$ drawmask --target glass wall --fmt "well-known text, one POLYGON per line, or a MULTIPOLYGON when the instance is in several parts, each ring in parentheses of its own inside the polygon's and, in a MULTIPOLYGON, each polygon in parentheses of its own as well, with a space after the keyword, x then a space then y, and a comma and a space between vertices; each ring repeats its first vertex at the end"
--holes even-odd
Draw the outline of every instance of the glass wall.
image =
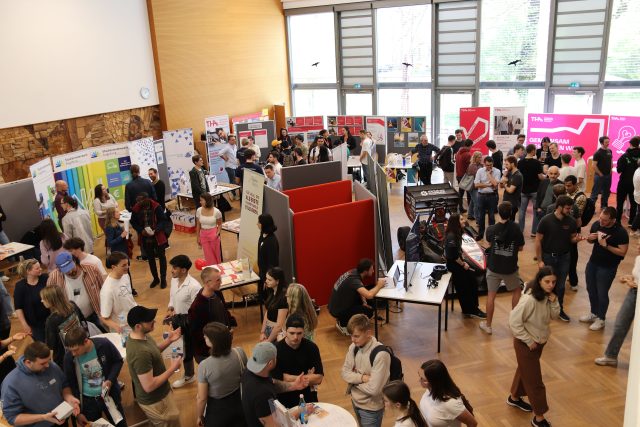
POLYGON ((523 88, 519 89, 481 89, 479 93, 479 105, 497 107, 509 107, 524 106, 526 112, 539 113, 544 112, 544 89, 534 89, 523 88))
POLYGON ((289 46, 292 84, 327 83, 336 83, 336 65, 334 20, 333 13, 325 13, 298 15, 288 17, 289 46))
POLYGON ((606 81, 640 80, 640 27, 639 23, 640 19, 640 1, 636 0, 614 0, 613 2, 608 49, 606 73, 606 81))
POLYGON ((638 106, 640 105, 640 89, 605 89, 603 97, 602 114, 619 115, 625 115, 638 116, 640 113, 638 106))
POLYGON ((294 115, 299 116, 326 115, 338 115, 338 108, 337 89, 319 89, 313 90, 297 89, 293 91, 294 115))

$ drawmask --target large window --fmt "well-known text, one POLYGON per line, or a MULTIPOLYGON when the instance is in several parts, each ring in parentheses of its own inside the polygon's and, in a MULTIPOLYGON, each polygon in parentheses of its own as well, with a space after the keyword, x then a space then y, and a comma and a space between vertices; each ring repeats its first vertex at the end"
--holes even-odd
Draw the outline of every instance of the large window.
POLYGON ((480 81, 544 81, 546 73, 550 8, 550 0, 482 0, 482 21, 480 63, 480 81))
POLYGON ((403 7, 383 8, 377 9, 376 21, 377 61, 378 82, 431 82, 431 5, 417 5, 403 7))
POLYGON ((430 116, 431 112, 431 91, 428 89, 378 89, 378 114, 392 116, 398 115, 419 116, 430 116))
POLYGON ((292 84, 336 83, 336 65, 334 19, 333 12, 290 16, 288 20, 289 42, 292 84))
POLYGON ((638 116, 638 105, 640 105, 640 89, 621 89, 611 90, 605 89, 603 98, 602 113, 604 114, 619 115, 625 115, 638 116))
POLYGON ((638 25, 640 18, 640 1, 636 0, 614 0, 613 4, 608 47, 608 52, 606 72, 606 81, 634 80, 640 80, 640 25, 638 25))
POLYGON ((293 91, 294 115, 299 116, 326 115, 338 115, 337 93, 337 89, 318 89, 314 90, 298 89, 293 91))
POLYGON ((544 112, 544 89, 524 89, 481 89, 479 93, 479 105, 483 106, 502 107, 511 107, 524 106, 527 113, 540 113, 544 112))

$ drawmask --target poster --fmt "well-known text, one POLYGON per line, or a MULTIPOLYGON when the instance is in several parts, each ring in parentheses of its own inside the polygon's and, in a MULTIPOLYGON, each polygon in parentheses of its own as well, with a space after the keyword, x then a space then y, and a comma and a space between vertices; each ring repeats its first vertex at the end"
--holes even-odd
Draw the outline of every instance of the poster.
MULTIPOLYGON (((140 168, 140 176, 149 179, 148 170, 151 168, 157 169, 156 147, 155 147, 152 136, 127 143, 129 144, 129 152, 131 164, 137 164, 140 168)), ((162 143, 158 143, 160 146, 160 153, 162 150, 162 143)))
POLYGON ((262 148, 266 148, 269 147, 268 134, 266 129, 257 129, 253 131, 253 132, 255 143, 258 147, 262 148))
POLYGON ((408 134, 408 147, 410 147, 411 148, 416 146, 419 142, 419 133, 415 132, 411 132, 409 133, 408 134))
POLYGON ((328 130, 331 137, 339 137, 343 135, 344 129, 346 127, 348 128, 352 136, 358 137, 359 133, 364 127, 364 120, 363 116, 328 116, 328 130))
POLYGON ((301 116, 299 117, 287 117, 286 122, 287 123, 286 128, 292 140, 296 134, 302 134, 304 138, 304 142, 308 144, 312 143, 317 135, 324 129, 324 116, 307 116, 305 117, 301 116))
POLYGON ((190 182, 188 173, 193 167, 192 156, 194 155, 193 132, 192 128, 183 128, 183 129, 164 131, 163 136, 165 148, 165 161, 167 165, 172 197, 176 197, 182 185, 182 189, 187 190, 190 194, 190 182))
POLYGON ((265 179, 263 175, 254 172, 247 169, 244 171, 242 200, 240 217, 242 218, 240 225, 240 232, 238 238, 238 250, 237 255, 238 259, 249 258, 251 266, 257 264, 257 243, 260 236, 260 231, 257 225, 259 215, 262 214, 265 179))
MULTIPOLYGON (((609 127, 608 134, 610 138, 610 143, 609 147, 612 151, 613 162, 615 168, 620 157, 626 150, 629 146, 629 140, 636 135, 640 135, 640 117, 626 116, 618 116, 612 115, 609 119, 609 127)), ((612 192, 616 191, 619 178, 619 174, 615 173, 612 176, 612 184, 611 188, 612 192)))
MULTIPOLYGON (((53 157, 53 163, 54 179, 67 181, 69 188, 68 193, 77 200, 80 208, 88 210, 92 214, 93 210, 94 188, 98 183, 107 186, 111 195, 119 202, 120 207, 124 207, 124 187, 131 180, 130 169, 131 163, 129 153, 129 142, 120 144, 110 144, 86 149, 53 157)), ((100 230, 95 215, 91 215, 93 232, 97 236, 100 230)))
POLYGON ((533 144, 539 147, 541 139, 545 136, 549 137, 552 142, 557 142, 560 153, 567 153, 571 154, 574 146, 582 146, 585 150, 584 158, 585 160, 592 156, 598 148, 598 138, 603 135, 607 135, 608 125, 608 116, 604 115, 580 115, 558 114, 543 114, 529 113, 527 124, 527 144, 533 144))
POLYGON ((372 134, 372 138, 373 142, 377 145, 386 145, 386 134, 385 117, 366 117, 365 124, 366 130, 372 134))
POLYGON ((225 145, 229 145, 227 143, 215 142, 207 144, 207 150, 209 170, 210 175, 216 176, 217 182, 229 183, 229 177, 226 172, 224 159, 220 156, 220 152, 225 145))
POLYGON ((493 138, 495 141, 498 149, 502 151, 505 157, 510 149, 517 143, 517 136, 521 133, 526 133, 524 124, 525 120, 524 111, 524 107, 494 107, 493 112, 493 138))
POLYGON ((490 107, 471 107, 469 108, 460 108, 460 127, 468 139, 471 139, 475 142, 470 151, 480 151, 485 154, 489 151, 485 145, 485 143, 489 140, 490 130, 490 107))
POLYGON ((30 166, 30 171, 35 194, 38 205, 41 218, 52 218, 56 224, 58 223, 57 214, 54 206, 55 192, 55 182, 53 170, 51 163, 51 159, 48 157, 30 166))
POLYGON ((205 132, 207 139, 207 143, 211 143, 212 141, 219 140, 216 133, 217 129, 223 129, 227 136, 230 132, 229 115, 219 115, 205 118, 205 132))

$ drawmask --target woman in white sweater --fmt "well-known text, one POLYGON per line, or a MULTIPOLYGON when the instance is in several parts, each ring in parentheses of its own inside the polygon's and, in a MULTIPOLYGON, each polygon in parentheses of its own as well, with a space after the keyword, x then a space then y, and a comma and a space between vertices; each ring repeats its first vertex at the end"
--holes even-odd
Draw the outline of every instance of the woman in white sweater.
POLYGON ((118 208, 118 203, 115 198, 111 197, 108 191, 108 188, 101 184, 98 184, 94 189, 94 197, 93 204, 94 212, 98 220, 98 223, 103 232, 105 231, 106 210, 112 207, 116 209, 118 208))
POLYGON ((549 324, 552 319, 557 319, 560 313, 560 307, 557 297, 553 291, 556 284, 556 276, 551 267, 545 266, 539 270, 533 281, 529 282, 525 292, 517 305, 512 311, 509 318, 509 325, 514 337, 514 347, 518 366, 516 370, 507 403, 526 412, 533 411, 534 417, 530 423, 534 426, 546 427, 550 425, 543 415, 548 411, 545 386, 542 380, 540 361, 542 350, 548 339, 550 333, 549 324), (530 404, 523 400, 521 396, 528 396, 530 404))

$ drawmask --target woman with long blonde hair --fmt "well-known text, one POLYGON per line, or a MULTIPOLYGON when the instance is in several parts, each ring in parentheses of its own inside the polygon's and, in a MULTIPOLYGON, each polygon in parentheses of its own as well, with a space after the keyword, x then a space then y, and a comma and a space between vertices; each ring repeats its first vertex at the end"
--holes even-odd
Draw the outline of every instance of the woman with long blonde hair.
POLYGON ((65 356, 65 350, 62 338, 66 333, 74 327, 79 326, 85 322, 85 318, 80 310, 73 301, 69 300, 65 292, 61 287, 55 286, 48 286, 41 290, 40 295, 43 305, 49 309, 51 313, 45 323, 45 342, 49 348, 53 350, 53 360, 61 367, 65 356))
POLYGON ((49 310, 42 304, 40 296, 40 291, 46 287, 48 275, 44 273, 40 264, 36 259, 26 259, 19 264, 18 269, 18 274, 23 278, 16 283, 14 291, 14 306, 20 322, 25 332, 32 335, 33 339, 41 342, 45 342, 45 324, 46 320, 49 315, 49 310))
POLYGON ((286 295, 289 311, 289 315, 296 314, 300 316, 304 321, 305 338, 313 341, 315 328, 317 328, 318 320, 314 305, 306 289, 303 285, 296 283, 289 284, 286 295))

